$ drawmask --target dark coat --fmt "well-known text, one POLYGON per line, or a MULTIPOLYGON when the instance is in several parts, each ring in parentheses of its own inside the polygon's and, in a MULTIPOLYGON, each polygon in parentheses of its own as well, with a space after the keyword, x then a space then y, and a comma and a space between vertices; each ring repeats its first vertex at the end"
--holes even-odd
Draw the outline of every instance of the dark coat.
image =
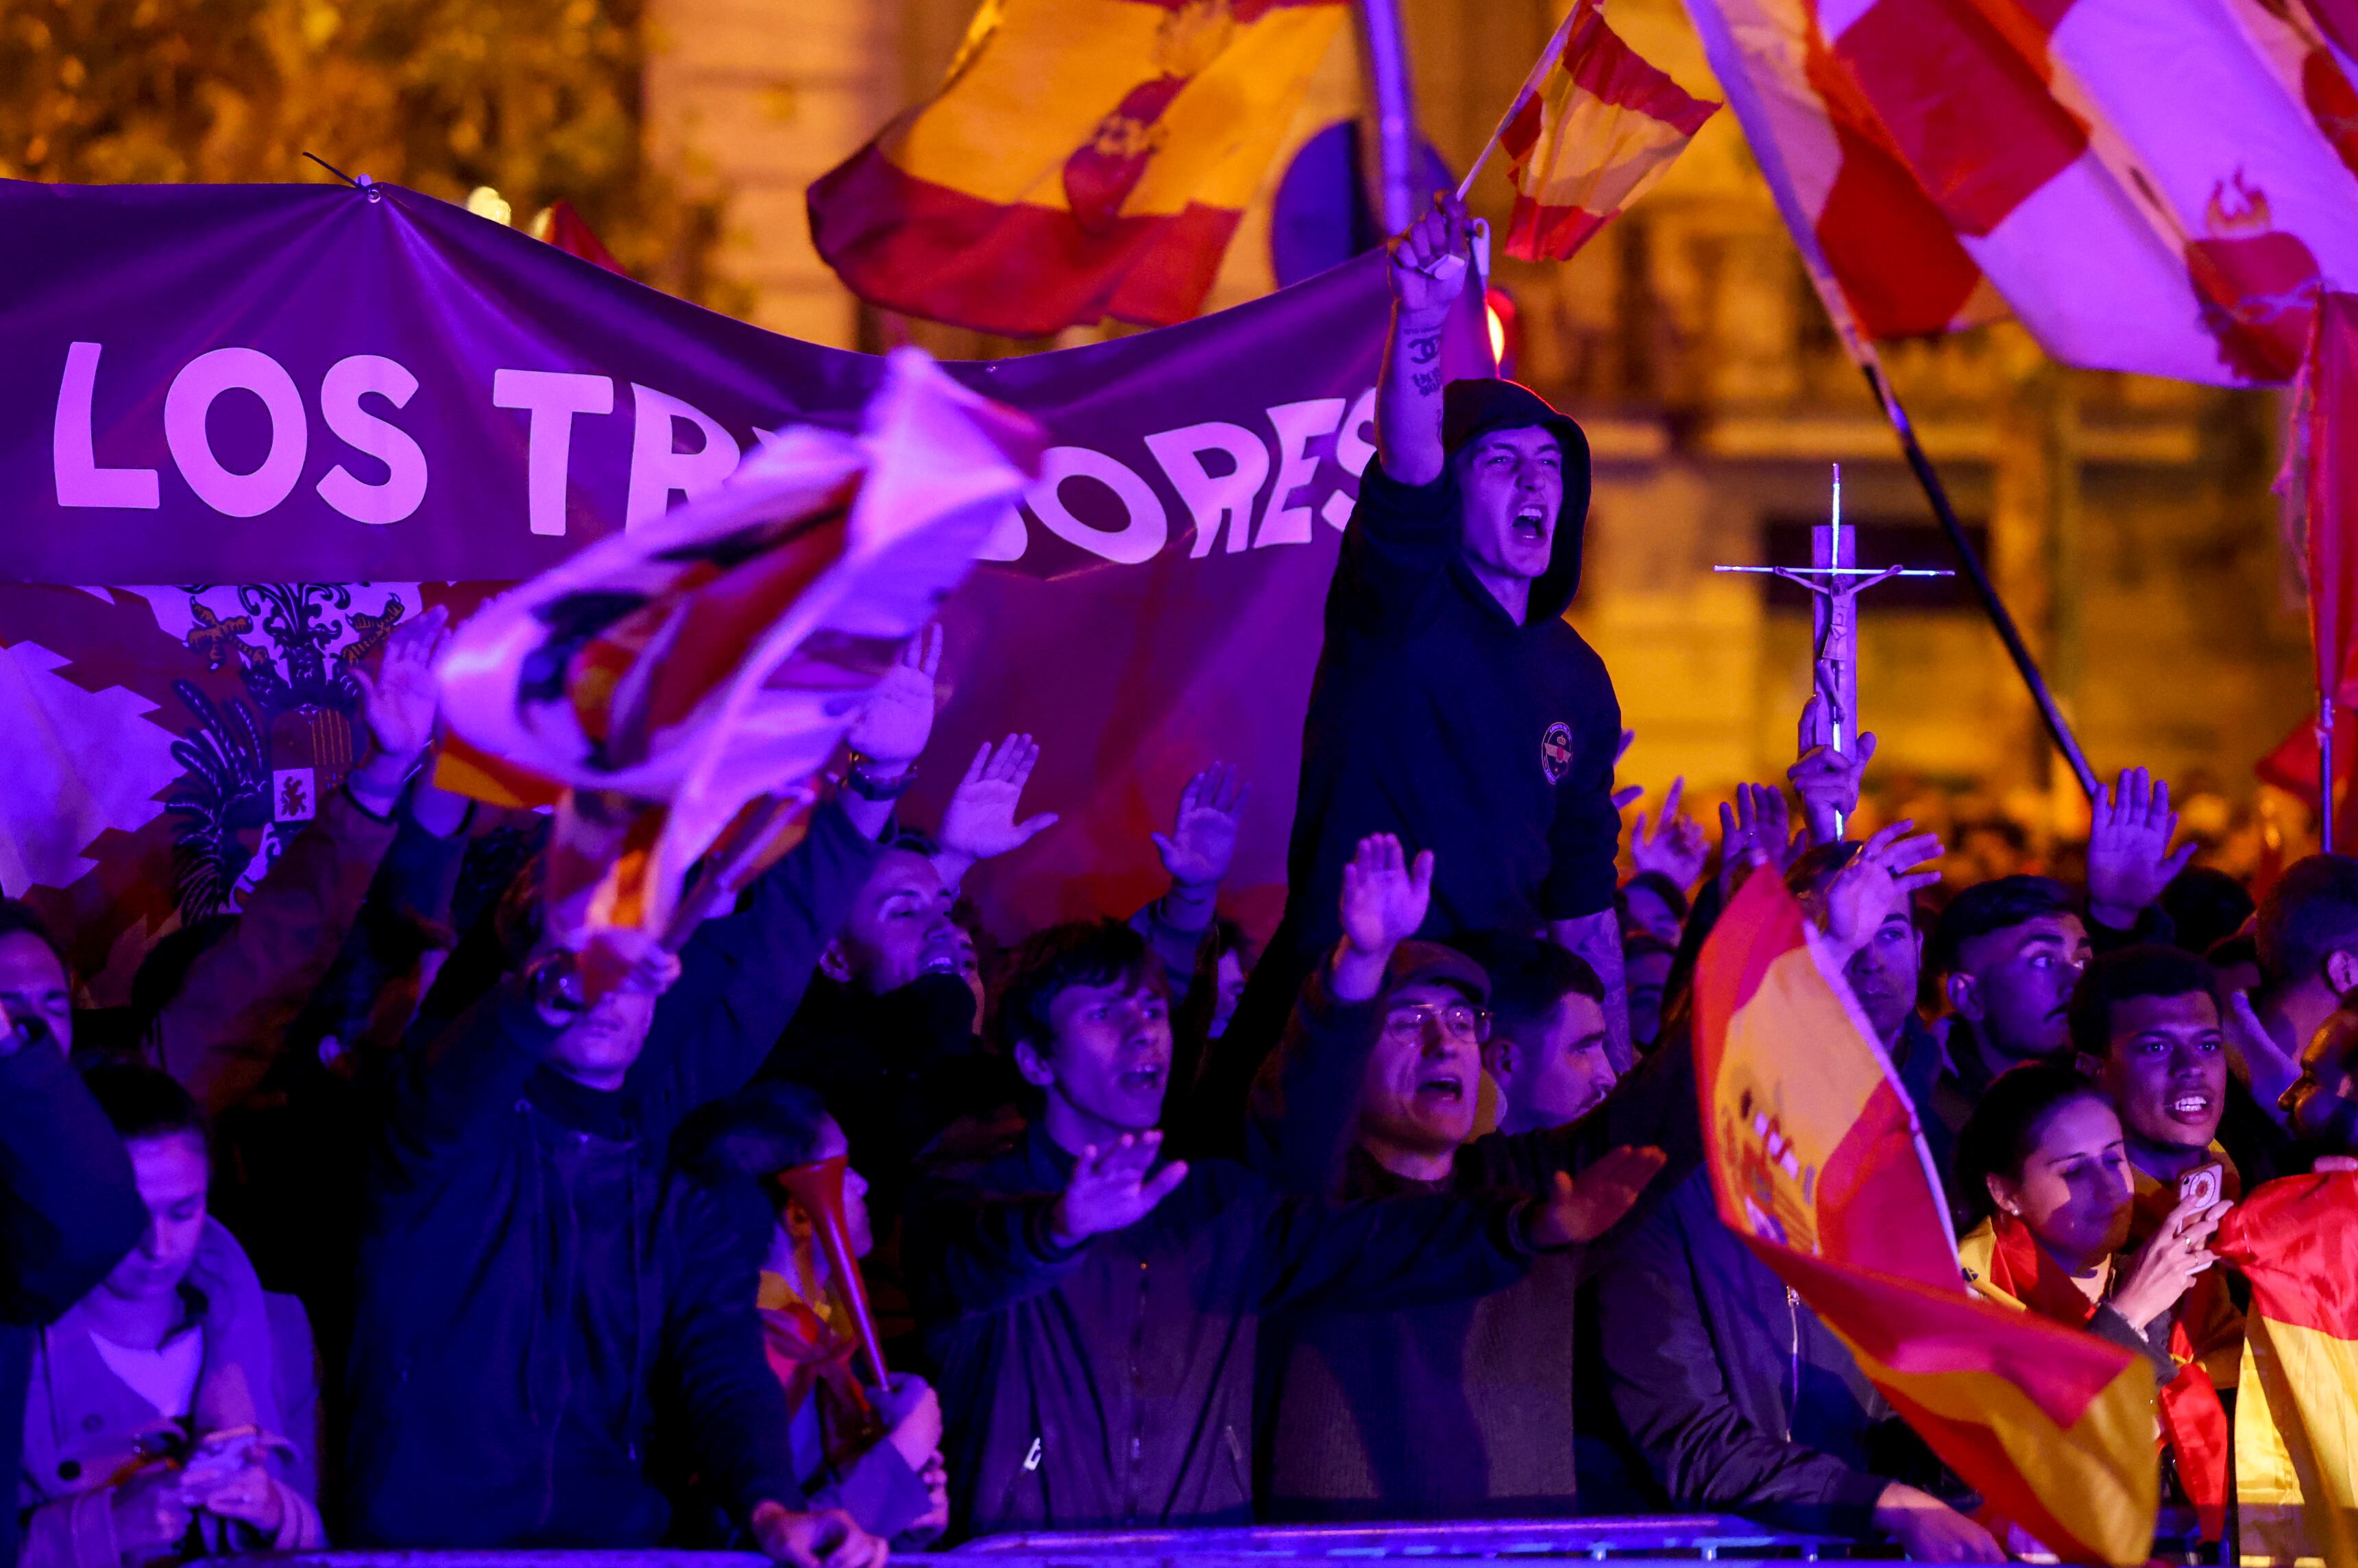
MULTIPOLYGON (((18 1473, 34 1330, 59 1317, 100 1282, 142 1237, 148 1222, 122 1141, 59 1048, 43 1038, 0 1057, 0 1475, 18 1473)), ((0 1565, 15 1563, 19 1543, 17 1513, 0 1509, 0 1565)))
POLYGON ((1319 1302, 1394 1303, 1497 1290, 1529 1267, 1518 1206, 1431 1197, 1348 1206, 1283 1196, 1243 1167, 1217 1160, 1194 1162, 1181 1185, 1140 1223, 1067 1250, 1048 1239, 1048 1215, 1075 1162, 1035 1124, 990 1156, 926 1173, 911 1196, 903 1249, 947 1413, 954 1528, 961 1532, 1242 1524, 1251 1519, 1251 1389, 1258 1327, 1265 1314, 1319 1302))
POLYGON ((1780 1529, 1841 1535, 1871 1536, 1875 1502, 1890 1478, 1940 1489, 1940 1473, 1866 1379, 1847 1349, 1719 1217, 1705 1172, 1697 1170, 1619 1241, 1598 1285, 1603 1355, 1612 1397, 1631 1440, 1647 1459, 1675 1509, 1740 1514, 1780 1529))
POLYGON ((658 1412, 681 1417, 701 1479, 741 1520, 758 1500, 798 1501, 783 1395, 762 1354, 753 1262, 737 1246, 713 1196, 666 1173, 669 1133, 695 1107, 742 1087, 792 1012, 817 960, 873 865, 874 847, 832 806, 815 815, 807 838, 753 887, 740 910, 700 928, 622 1090, 598 1095, 542 1065, 556 1034, 511 981, 471 1011, 395 1080, 371 1173, 362 1254, 361 1309, 351 1359, 350 1530, 362 1541, 409 1547, 645 1546, 664 1538, 672 1511, 648 1464, 658 1412))
MULTIPOLYGON (((1263 1511, 1274 1519, 1438 1519, 1574 1512, 1579 1488, 1575 1452, 1574 1303, 1588 1249, 1573 1248, 1540 1259, 1528 1276, 1487 1295, 1378 1311, 1359 1303, 1280 1314, 1270 1322, 1261 1354, 1263 1511)), ((1286 1036, 1257 1083, 1249 1143, 1263 1172, 1286 1189, 1364 1200, 1415 1192, 1537 1196, 1549 1191, 1557 1172, 1577 1172, 1603 1151, 1599 1118, 1561 1130, 1476 1138, 1460 1150, 1446 1181, 1422 1184, 1392 1174, 1355 1145, 1356 1107, 1386 1001, 1339 1002, 1327 994, 1322 973, 1308 982, 1286 1036)))

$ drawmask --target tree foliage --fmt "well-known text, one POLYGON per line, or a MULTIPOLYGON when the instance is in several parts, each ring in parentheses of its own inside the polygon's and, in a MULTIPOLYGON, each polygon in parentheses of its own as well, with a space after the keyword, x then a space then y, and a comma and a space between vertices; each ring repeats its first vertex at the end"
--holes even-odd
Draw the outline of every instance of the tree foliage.
POLYGON ((523 222, 553 200, 566 197, 634 275, 708 303, 726 306, 704 264, 717 238, 720 200, 665 178, 647 161, 640 105, 646 29, 637 0, 0 0, 0 176, 66 182, 318 181, 333 178, 300 155, 309 151, 340 168, 460 201, 479 186, 495 187, 523 222))

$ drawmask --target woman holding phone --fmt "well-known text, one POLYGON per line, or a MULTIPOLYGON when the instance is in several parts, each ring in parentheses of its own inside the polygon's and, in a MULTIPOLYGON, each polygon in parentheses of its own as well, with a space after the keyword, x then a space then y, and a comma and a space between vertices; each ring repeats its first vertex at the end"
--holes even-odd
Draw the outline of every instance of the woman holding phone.
POLYGON ((2102 1087, 2068 1067, 2036 1062, 2011 1068, 1995 1079, 1960 1132, 1956 1152, 1958 1197, 1979 1220, 1959 1244, 1967 1282, 1984 1297, 2090 1331, 2143 1357, 2154 1370, 2165 1459, 2165 1502, 2175 1502, 2203 1540, 2215 1540, 2223 1518, 2227 1429, 2223 1408, 2194 1349, 2181 1310, 2197 1282, 2217 1262, 2209 1241, 2229 1206, 2215 1184, 2193 1184, 2141 1248, 2127 1252, 2135 1187, 2121 1119, 2102 1087))
POLYGON ((316 1506, 317 1394, 311 1340, 299 1305, 290 1298, 266 1296, 239 1244, 207 1212, 210 1168, 206 1130, 195 1104, 174 1078, 144 1066, 98 1066, 84 1080, 124 1142, 149 1219, 147 1232, 106 1280, 37 1339, 27 1407, 19 1502, 26 1514, 26 1568, 125 1568, 163 1560, 272 1549, 315 1550, 327 1544, 316 1506))

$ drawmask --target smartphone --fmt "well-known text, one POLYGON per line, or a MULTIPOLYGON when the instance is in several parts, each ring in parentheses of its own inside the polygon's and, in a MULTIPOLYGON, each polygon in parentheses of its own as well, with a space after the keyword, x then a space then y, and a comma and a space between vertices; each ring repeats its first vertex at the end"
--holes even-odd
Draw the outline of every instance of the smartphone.
POLYGON ((2212 1162, 2185 1173, 2178 1181, 2178 1195, 2181 1206, 2207 1207, 2217 1203, 2223 1195, 2223 1171, 2221 1165, 2212 1162))

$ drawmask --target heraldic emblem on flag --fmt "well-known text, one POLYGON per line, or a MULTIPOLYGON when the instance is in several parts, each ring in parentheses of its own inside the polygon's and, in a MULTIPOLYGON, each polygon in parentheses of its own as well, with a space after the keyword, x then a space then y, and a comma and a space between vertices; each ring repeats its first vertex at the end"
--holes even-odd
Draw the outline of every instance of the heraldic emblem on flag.
POLYGON ((1719 106, 1693 97, 1628 46, 1608 26, 1598 0, 1576 0, 1498 132, 1498 144, 1509 157, 1516 196, 1505 245, 1508 254, 1526 260, 1567 259, 1593 234, 1651 188, 1719 106))
POLYGON ((1162 326, 1195 316, 1302 95, 1345 16, 1344 0, 984 0, 942 88, 808 189, 813 243, 855 294, 884 308, 982 330, 1032 337, 1111 318, 1162 326))
POLYGON ((581 953, 591 986, 617 976, 651 944, 673 937, 688 870, 722 840, 741 875, 780 851, 866 697, 959 581, 1035 472, 1044 437, 1032 419, 961 389, 919 351, 892 354, 857 437, 796 427, 746 461, 723 487, 621 536, 606 539, 490 604, 455 637, 439 664, 445 711, 461 747, 446 759, 438 782, 487 800, 557 802, 544 892, 552 934, 581 953))
POLYGON ((2003 1516, 2069 1562, 2139 1564, 2147 1559, 2158 1503, 2152 1374, 2145 1361, 2089 1334, 1972 1298, 1962 1278, 1938 1184, 1907 1097, 1841 978, 1842 965, 1773 871, 1749 875, 1706 943, 1695 979, 1695 1058, 1705 1150, 1720 1215, 1850 1348, 1866 1374, 1939 1456, 2003 1516))

